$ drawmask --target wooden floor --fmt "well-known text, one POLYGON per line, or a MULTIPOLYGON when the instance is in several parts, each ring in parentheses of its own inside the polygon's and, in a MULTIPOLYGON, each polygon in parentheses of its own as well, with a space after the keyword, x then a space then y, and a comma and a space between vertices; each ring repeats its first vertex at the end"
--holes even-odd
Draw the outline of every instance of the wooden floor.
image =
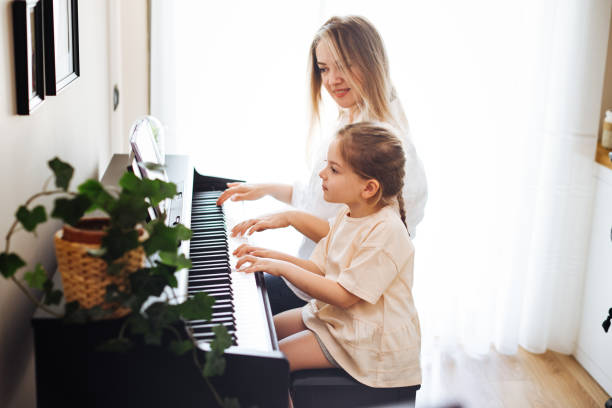
POLYGON ((470 357, 461 351, 445 352, 435 350, 423 358, 423 386, 417 394, 416 408, 433 408, 449 406, 453 403, 459 403, 462 408, 498 407, 511 408, 545 407, 558 408, 591 407, 604 408, 604 404, 610 397, 590 376, 574 358, 550 351, 544 354, 532 354, 520 348, 516 355, 510 356, 491 351, 487 356, 479 359, 470 357))

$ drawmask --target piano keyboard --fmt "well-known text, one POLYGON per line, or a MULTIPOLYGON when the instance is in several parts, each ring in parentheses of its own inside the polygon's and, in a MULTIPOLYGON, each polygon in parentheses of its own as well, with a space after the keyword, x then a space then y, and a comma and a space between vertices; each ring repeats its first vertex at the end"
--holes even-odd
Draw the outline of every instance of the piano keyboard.
MULTIPOLYGON (((247 274, 235 271, 236 260, 232 253, 236 247, 245 242, 247 238, 231 238, 228 233, 237 214, 225 214, 230 208, 235 211, 235 208, 227 205, 223 208, 216 205, 216 201, 221 192, 217 191, 194 192, 192 200, 191 227, 193 233, 190 243, 190 256, 192 267, 188 274, 187 283, 187 296, 200 292, 205 292, 216 300, 213 306, 213 315, 210 321, 192 321, 188 323, 200 345, 205 349, 214 336, 212 328, 218 325, 224 325, 231 336, 234 347, 265 351, 272 351, 272 343, 268 335, 266 314, 257 285, 255 274, 247 274)), ((236 220, 242 221, 243 217, 236 220)))

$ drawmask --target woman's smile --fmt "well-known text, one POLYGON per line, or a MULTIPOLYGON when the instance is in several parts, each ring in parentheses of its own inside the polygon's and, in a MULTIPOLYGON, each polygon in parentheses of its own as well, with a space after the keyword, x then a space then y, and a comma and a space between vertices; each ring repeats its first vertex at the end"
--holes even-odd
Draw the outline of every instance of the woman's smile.
POLYGON ((350 90, 350 88, 342 88, 338 89, 334 89, 333 93, 337 98, 341 98, 345 96, 350 90))

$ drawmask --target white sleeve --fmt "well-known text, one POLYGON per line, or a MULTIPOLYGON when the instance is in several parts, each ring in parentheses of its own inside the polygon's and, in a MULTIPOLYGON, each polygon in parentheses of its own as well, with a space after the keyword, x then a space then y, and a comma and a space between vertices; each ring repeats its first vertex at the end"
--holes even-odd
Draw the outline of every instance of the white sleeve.
POLYGON ((416 227, 424 216, 424 210, 427 200, 428 194, 426 177, 423 165, 417 154, 413 144, 409 139, 404 138, 404 147, 406 155, 405 174, 403 193, 406 215, 406 221, 410 235, 413 240, 416 235, 416 227))

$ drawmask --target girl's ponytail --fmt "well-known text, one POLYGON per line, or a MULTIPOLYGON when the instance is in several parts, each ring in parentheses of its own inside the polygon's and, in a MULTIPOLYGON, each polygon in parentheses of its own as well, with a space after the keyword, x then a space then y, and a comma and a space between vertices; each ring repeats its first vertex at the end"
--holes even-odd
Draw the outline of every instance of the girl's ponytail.
MULTIPOLYGON (((406 221, 406 214, 404 201, 402 191, 400 191, 397 196, 397 200, 399 205, 399 210, 401 219, 407 230, 409 229, 408 228, 406 221)), ((410 232, 408 231, 408 232, 410 236, 410 232)))

